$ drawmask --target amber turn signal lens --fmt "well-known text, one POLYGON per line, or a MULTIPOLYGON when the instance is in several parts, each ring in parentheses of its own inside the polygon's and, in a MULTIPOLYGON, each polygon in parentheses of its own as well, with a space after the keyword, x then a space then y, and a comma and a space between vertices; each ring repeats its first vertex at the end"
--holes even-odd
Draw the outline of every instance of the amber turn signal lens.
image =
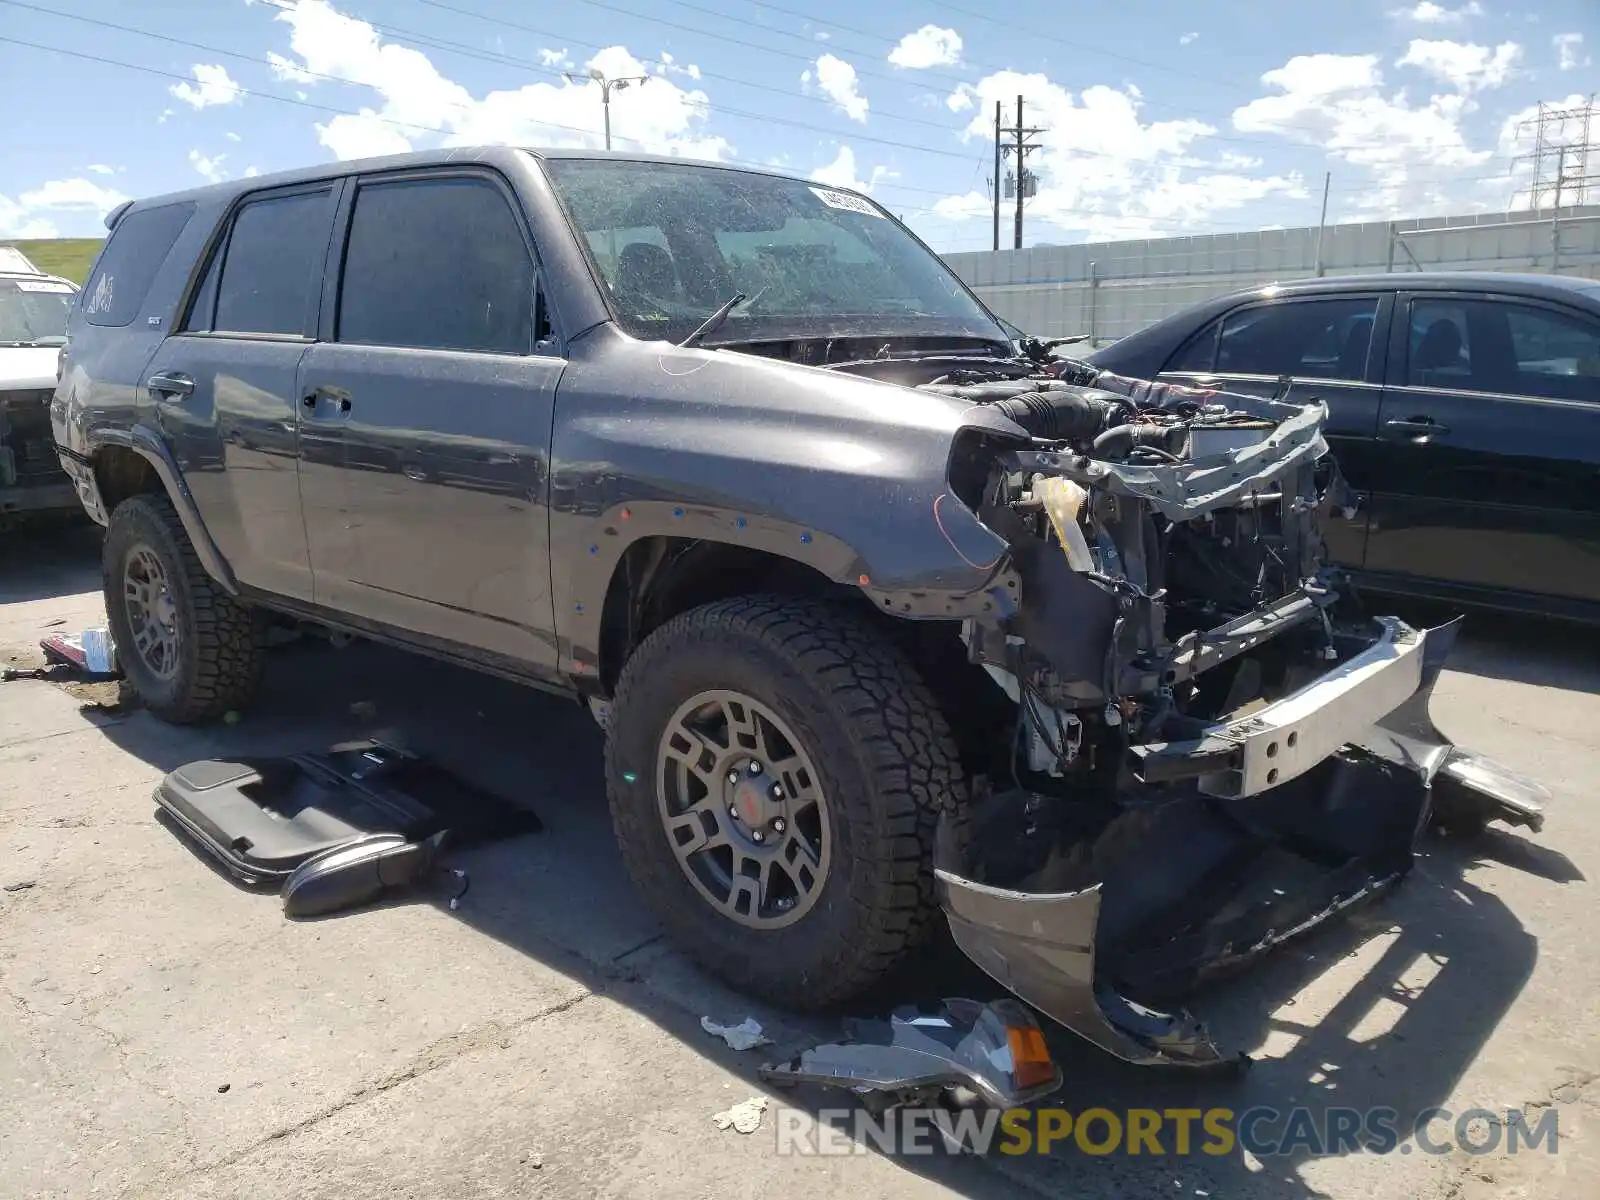
POLYGON ((1036 1028, 1007 1026, 1007 1039, 1013 1062, 1013 1075, 1019 1088, 1030 1088, 1050 1083, 1054 1080, 1056 1072, 1040 1030, 1036 1028))

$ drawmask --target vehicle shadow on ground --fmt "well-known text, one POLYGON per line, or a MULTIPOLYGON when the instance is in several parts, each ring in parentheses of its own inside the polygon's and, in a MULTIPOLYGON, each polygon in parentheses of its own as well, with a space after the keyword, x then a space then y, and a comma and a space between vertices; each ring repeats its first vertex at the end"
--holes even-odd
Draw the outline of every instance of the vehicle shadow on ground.
MULTIPOLYGON (((1600 627, 1567 621, 1475 609, 1465 611, 1462 631, 1448 661, 1449 670, 1489 678, 1585 693, 1600 693, 1600 627)), ((1417 627, 1435 627, 1462 615, 1462 610, 1438 602, 1373 596, 1366 601, 1369 611, 1393 612, 1417 627)))
MULTIPOLYGON (((835 1017, 797 1017, 755 1005, 703 977, 671 948, 632 892, 612 844, 600 768, 600 734, 577 704, 369 644, 338 651, 308 639, 274 652, 262 698, 238 724, 176 731, 139 712, 104 727, 107 738, 163 770, 216 754, 303 752, 353 737, 376 736, 429 755, 468 779, 536 810, 546 826, 540 833, 457 852, 447 861, 468 871, 470 891, 453 915, 465 924, 624 1002, 697 1051, 748 1077, 754 1089, 763 1052, 776 1058, 839 1033, 835 1017), (776 1040, 772 1051, 735 1055, 700 1030, 698 1014, 734 1021, 754 1013, 776 1040)), ((1317 1125, 1334 1108, 1394 1110, 1402 1137, 1416 1113, 1443 1103, 1524 986, 1538 957, 1535 942, 1500 899, 1471 881, 1479 862, 1505 862, 1560 884, 1583 878, 1565 856, 1506 831, 1477 838, 1430 841, 1411 878, 1390 898, 1269 958, 1247 977, 1213 988, 1193 1004, 1224 1048, 1260 1051, 1262 1059, 1239 1080, 1175 1076, 1120 1065, 1057 1028, 1050 1038, 1067 1083, 1049 1103, 1076 1113, 1088 1109, 1308 1109, 1317 1125)), ((902 1167, 982 1200, 1027 1192, 1150 1195, 1174 1193, 1287 1200, 1318 1195, 1300 1176, 1316 1144, 1279 1156, 1199 1152, 1180 1157, 1169 1125, 1161 1157, 1087 1154, 1068 1138, 1044 1155, 899 1157, 902 1167)), ((945 942, 934 947, 858 1013, 875 1016, 908 999, 1002 994, 945 942)), ((782 1096, 781 1105, 819 1111, 848 1105, 842 1094, 803 1089, 782 1096)), ((453 886, 441 884, 386 901, 447 905, 453 886)), ((1281 1116, 1254 1127, 1268 1141, 1284 1132, 1281 1116)))
POLYGON ((82 593, 100 588, 100 528, 81 514, 74 517, 49 517, 0 533, 0 604, 20 603, 82 593))

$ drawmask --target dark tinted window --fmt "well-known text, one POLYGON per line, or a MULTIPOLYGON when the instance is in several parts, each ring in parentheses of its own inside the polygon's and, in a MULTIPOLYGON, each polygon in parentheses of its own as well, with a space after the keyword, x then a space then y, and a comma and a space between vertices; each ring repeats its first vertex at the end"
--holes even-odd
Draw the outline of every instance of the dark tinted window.
POLYGON ((223 259, 223 248, 220 244, 211 256, 205 275, 190 304, 188 315, 181 329, 186 332, 211 330, 215 308, 218 283, 223 259))
POLYGON ((345 256, 338 325, 338 340, 349 343, 521 354, 532 349, 535 299, 534 266, 512 210, 501 192, 485 180, 443 178, 363 185, 358 192, 345 256))
POLYGON ((1411 313, 1408 382, 1413 385, 1600 402, 1600 321, 1550 309, 1500 301, 1451 301, 1414 301, 1411 313))
POLYGON ((1223 373, 1361 380, 1365 374, 1377 304, 1376 297, 1320 300, 1295 300, 1245 309, 1229 315, 1224 321, 1217 349, 1216 371, 1223 373))
POLYGON ((158 271, 194 210, 194 204, 184 203, 144 209, 127 214, 115 227, 95 266, 94 271, 83 293, 85 319, 92 325, 116 327, 129 325, 141 308, 158 271))
POLYGON ((1167 372, 1184 372, 1201 373, 1213 370, 1221 319, 1212 322, 1190 340, 1162 369, 1167 372))
POLYGON ((1408 383, 1417 386, 1472 388, 1473 368, 1472 338, 1467 315, 1468 305, 1458 302, 1422 301, 1413 303, 1409 335, 1408 383))
POLYGON ((331 190, 263 199, 247 203, 238 211, 227 244, 217 294, 214 328, 219 331, 249 333, 304 334, 311 328, 311 302, 321 277, 331 218, 331 190))

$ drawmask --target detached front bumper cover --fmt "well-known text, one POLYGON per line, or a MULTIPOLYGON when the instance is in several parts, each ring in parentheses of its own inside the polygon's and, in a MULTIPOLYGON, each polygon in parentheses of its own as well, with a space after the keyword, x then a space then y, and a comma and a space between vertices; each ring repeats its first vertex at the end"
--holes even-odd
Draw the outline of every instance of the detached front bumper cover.
POLYGON ((1087 856, 1103 868, 1101 879, 1068 892, 1033 877, 998 887, 945 859, 937 872, 939 894, 957 944, 985 972, 1030 1004, 1104 1050, 1132 1063, 1200 1068, 1232 1067, 1199 1023, 1181 1009, 1169 1013, 1131 999, 1175 999, 1212 974, 1237 967, 1391 887, 1411 869, 1416 842, 1446 801, 1451 812, 1539 827, 1548 793, 1536 783, 1446 742, 1427 712, 1432 690, 1460 623, 1422 631, 1385 617, 1377 637, 1309 684, 1243 719, 1218 722, 1193 741, 1134 747, 1134 772, 1152 792, 1105 829, 1087 856))

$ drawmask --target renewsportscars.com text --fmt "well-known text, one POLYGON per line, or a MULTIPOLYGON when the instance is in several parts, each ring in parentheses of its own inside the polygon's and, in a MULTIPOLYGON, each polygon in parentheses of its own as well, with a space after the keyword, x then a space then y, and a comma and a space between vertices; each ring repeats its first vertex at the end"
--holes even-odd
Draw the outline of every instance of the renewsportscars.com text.
POLYGON ((1558 1153, 1559 1131, 1556 1110, 1425 1109, 1407 1116, 1392 1108, 1277 1109, 1263 1106, 1237 1111, 1228 1108, 1090 1109, 1073 1112, 1062 1108, 966 1110, 899 1108, 877 1116, 857 1108, 823 1109, 814 1113, 780 1107, 776 1114, 776 1150, 782 1155, 933 1154, 954 1150, 1020 1155, 1074 1152, 1097 1156, 1224 1156, 1243 1149, 1258 1158, 1369 1154, 1514 1154, 1531 1151, 1558 1153))

